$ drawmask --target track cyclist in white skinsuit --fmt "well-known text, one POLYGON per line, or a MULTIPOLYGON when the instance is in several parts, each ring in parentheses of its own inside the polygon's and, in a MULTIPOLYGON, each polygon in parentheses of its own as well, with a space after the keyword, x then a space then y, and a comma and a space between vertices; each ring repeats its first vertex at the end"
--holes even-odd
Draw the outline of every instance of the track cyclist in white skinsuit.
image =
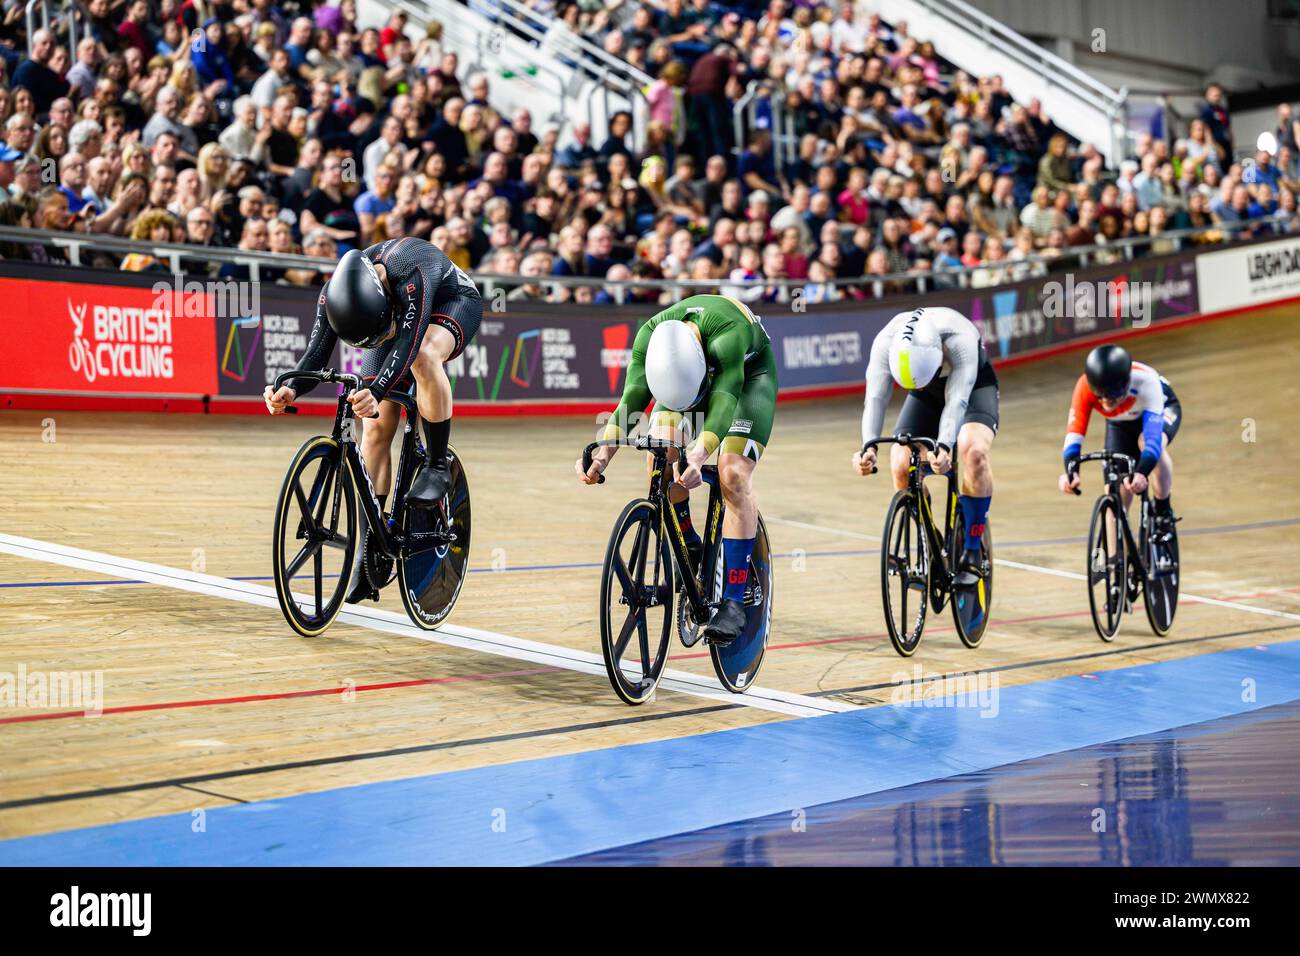
MULTIPOLYGON (((932 470, 942 475, 950 471, 954 446, 960 459, 959 502, 965 521, 966 537, 956 586, 969 589, 977 585, 981 563, 980 546, 994 489, 989 453, 998 428, 998 380, 984 349, 978 329, 962 314, 950 308, 922 308, 896 315, 874 339, 868 363, 862 429, 863 445, 880 437, 893 382, 909 391, 893 432, 937 440, 938 453, 925 452, 932 470)), ((897 490, 907 486, 910 452, 905 446, 894 445, 891 452, 891 470, 897 490)), ((860 476, 876 471, 876 448, 854 454, 852 465, 860 476)))

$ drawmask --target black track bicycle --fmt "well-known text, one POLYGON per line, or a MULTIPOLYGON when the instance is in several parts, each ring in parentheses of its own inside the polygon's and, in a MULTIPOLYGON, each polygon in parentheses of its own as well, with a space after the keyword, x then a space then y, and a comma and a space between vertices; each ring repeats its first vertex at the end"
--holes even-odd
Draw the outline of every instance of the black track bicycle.
POLYGON ((1124 480, 1134 473, 1135 463, 1131 456, 1110 450, 1082 455, 1070 468, 1070 477, 1077 473, 1082 462, 1102 461, 1106 488, 1094 504, 1088 539, 1087 576, 1091 614, 1095 629, 1103 641, 1113 641, 1119 629, 1123 613, 1132 609, 1140 593, 1143 597, 1147 617, 1153 632, 1162 637, 1171 629, 1177 606, 1179 587, 1179 552, 1176 528, 1172 523, 1167 531, 1155 528, 1154 504, 1145 490, 1141 495, 1138 535, 1135 539, 1123 501, 1122 490, 1124 480))
POLYGON ((288 372, 276 378, 274 389, 295 378, 347 386, 340 393, 332 433, 311 438, 299 450, 288 469, 276 506, 273 546, 274 581, 280 607, 289 625, 304 638, 321 634, 338 616, 349 590, 359 538, 358 510, 370 535, 362 552, 362 572, 373 600, 394 579, 399 581, 403 603, 412 621, 423 629, 433 630, 446 619, 457 599, 467 571, 471 526, 470 496, 466 475, 455 450, 449 447, 447 458, 452 480, 447 494, 434 509, 408 509, 405 495, 425 450, 419 440, 418 413, 413 394, 392 392, 383 399, 399 405, 405 413, 405 427, 393 487, 391 515, 384 515, 357 445, 352 408, 345 396, 363 386, 359 376, 330 370, 288 372))
POLYGON ((987 526, 981 538, 981 562, 979 582, 973 590, 954 587, 965 540, 964 518, 958 505, 958 487, 955 448, 953 466, 948 470, 944 531, 940 534, 924 479, 933 472, 921 456, 922 449, 937 452, 937 441, 901 433, 893 438, 881 438, 864 444, 863 451, 885 444, 909 445, 911 455, 907 487, 896 492, 887 510, 881 542, 881 584, 888 631, 895 650, 905 658, 914 654, 920 642, 930 606, 939 614, 950 599, 958 637, 967 648, 979 647, 987 626, 993 595, 992 535, 987 526))
MULTIPOLYGON (((710 492, 698 569, 694 566, 674 508, 667 497, 674 473, 667 454, 674 448, 684 461, 684 445, 670 441, 645 437, 631 441, 607 440, 588 444, 582 457, 584 471, 590 470, 593 450, 604 445, 624 445, 652 453, 653 463, 648 497, 631 501, 616 520, 603 563, 599 610, 603 656, 613 690, 630 706, 651 700, 666 665, 674 622, 681 643, 688 648, 699 642, 712 611, 721 602, 723 587, 722 523, 725 509, 716 466, 704 466, 700 472, 710 492), (674 595, 680 595, 674 619, 674 595)), ((772 555, 765 525, 760 514, 744 598, 746 624, 740 636, 728 645, 708 645, 716 677, 728 691, 739 694, 751 687, 763 661, 769 633, 773 594, 772 555)))

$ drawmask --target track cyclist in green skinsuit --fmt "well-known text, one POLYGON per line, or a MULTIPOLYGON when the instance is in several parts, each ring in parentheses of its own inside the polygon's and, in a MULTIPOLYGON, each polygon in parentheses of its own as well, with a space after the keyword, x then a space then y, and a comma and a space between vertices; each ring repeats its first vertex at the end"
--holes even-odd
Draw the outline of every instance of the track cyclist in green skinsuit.
MULTIPOLYGON (((770 438, 777 395, 777 373, 770 340, 759 319, 744 303, 725 295, 694 295, 650 318, 637 333, 622 398, 606 428, 604 439, 625 439, 652 397, 656 400, 649 425, 652 437, 687 442, 685 468, 678 464, 678 479, 669 494, 693 555, 703 545, 689 518, 689 491, 702 483, 700 469, 718 449, 718 469, 726 510, 723 524, 724 598, 705 628, 705 639, 717 645, 729 644, 738 637, 746 623, 743 602, 757 526, 757 508, 752 488, 752 473, 770 438)), ((583 473, 581 461, 575 463, 578 476, 585 484, 596 484, 618 447, 605 445, 595 452, 590 470, 583 473)))

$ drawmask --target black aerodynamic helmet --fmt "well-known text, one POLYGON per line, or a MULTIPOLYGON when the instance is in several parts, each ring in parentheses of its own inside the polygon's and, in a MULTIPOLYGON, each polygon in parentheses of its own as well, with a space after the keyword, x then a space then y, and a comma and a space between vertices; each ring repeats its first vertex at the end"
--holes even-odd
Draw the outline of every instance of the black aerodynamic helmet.
POLYGON ((1113 344, 1104 344, 1092 350, 1087 357, 1085 365, 1085 374, 1091 390, 1098 396, 1114 399, 1122 397, 1128 390, 1131 376, 1132 362, 1130 355, 1124 348, 1113 344))
POLYGON ((328 282, 326 293, 326 314, 330 327, 345 342, 359 348, 372 348, 390 331, 389 299, 374 264, 358 249, 346 253, 340 260, 328 282))

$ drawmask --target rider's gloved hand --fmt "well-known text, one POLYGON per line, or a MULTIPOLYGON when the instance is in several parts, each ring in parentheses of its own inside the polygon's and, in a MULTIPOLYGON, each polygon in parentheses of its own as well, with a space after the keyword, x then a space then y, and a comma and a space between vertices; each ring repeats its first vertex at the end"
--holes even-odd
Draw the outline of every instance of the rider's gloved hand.
POLYGON ((1072 494, 1078 491, 1081 482, 1078 470, 1072 470, 1059 476, 1058 483, 1059 490, 1064 494, 1072 494))
POLYGON ((1134 495, 1141 495, 1148 489, 1148 477, 1140 472, 1135 472, 1125 480, 1125 485, 1134 495))
POLYGON ((284 414, 285 408, 293 403, 296 397, 296 392, 287 385, 273 391, 272 386, 268 385, 264 391, 264 399, 269 413, 273 415, 284 414))

